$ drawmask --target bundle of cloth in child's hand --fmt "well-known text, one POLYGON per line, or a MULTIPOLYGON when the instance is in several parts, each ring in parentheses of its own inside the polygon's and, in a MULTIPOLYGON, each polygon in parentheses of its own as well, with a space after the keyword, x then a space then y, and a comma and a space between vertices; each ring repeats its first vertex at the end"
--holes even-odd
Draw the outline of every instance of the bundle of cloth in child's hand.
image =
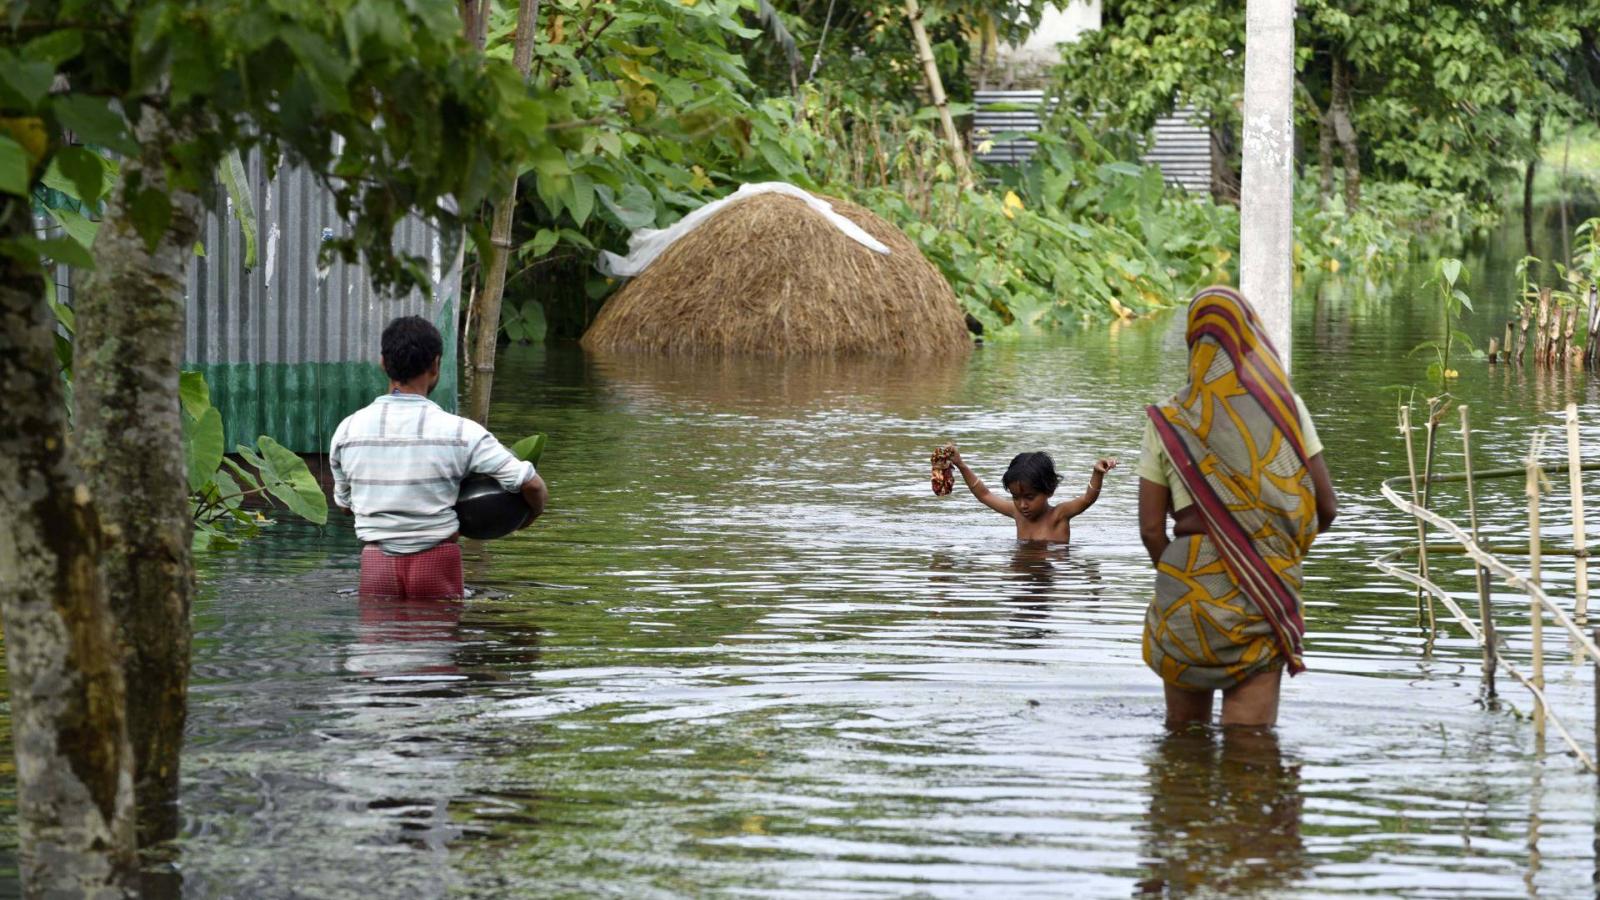
POLYGON ((931 455, 931 480, 933 492, 937 496, 946 496, 952 492, 954 483, 953 466, 952 462, 954 447, 947 445, 936 448, 931 455))

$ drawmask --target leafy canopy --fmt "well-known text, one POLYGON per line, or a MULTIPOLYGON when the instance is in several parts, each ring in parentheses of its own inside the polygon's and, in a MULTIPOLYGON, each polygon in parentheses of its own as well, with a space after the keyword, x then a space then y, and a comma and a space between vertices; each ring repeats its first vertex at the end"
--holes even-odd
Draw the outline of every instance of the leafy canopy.
MULTIPOLYGON (((235 149, 257 147, 273 165, 283 160, 307 166, 325 180, 349 228, 326 245, 349 261, 363 256, 377 284, 397 288, 426 282, 421 260, 398 258, 389 247, 393 227, 413 209, 448 226, 459 222, 458 209, 471 209, 516 171, 520 161, 546 152, 562 133, 547 129, 560 104, 530 90, 509 62, 485 57, 465 40, 453 1, 438 0, 0 0, 0 195, 14 212, 49 172, 73 183, 82 198, 100 198, 107 189, 103 168, 84 145, 131 156, 152 141, 161 148, 170 188, 212 196, 217 166, 235 149), (139 128, 145 111, 161 113, 159 126, 139 128)), ((136 226, 153 247, 171 218, 171 194, 151 186, 128 184, 136 226)), ((18 256, 70 252, 69 248, 24 242, 0 250, 18 256)))

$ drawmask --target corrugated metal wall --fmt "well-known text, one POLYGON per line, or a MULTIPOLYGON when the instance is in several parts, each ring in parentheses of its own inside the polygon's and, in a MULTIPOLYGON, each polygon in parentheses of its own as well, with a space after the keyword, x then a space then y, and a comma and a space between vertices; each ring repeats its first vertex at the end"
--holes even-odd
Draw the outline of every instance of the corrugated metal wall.
MULTIPOLYGON (((1193 191, 1209 191, 1211 187, 1211 149, 1209 132, 1191 122, 1192 108, 1185 107, 1157 120, 1150 143, 1140 162, 1158 165, 1167 181, 1193 191)), ((973 144, 981 144, 991 134, 1038 132, 1041 126, 1038 108, 1045 100, 1042 90, 975 91, 975 111, 973 117, 973 144)), ((1013 140, 994 141, 988 151, 975 155, 983 162, 1012 164, 1024 162, 1036 151, 1037 143, 1024 137, 1013 140)))
POLYGON ((372 290, 363 267, 337 262, 320 272, 316 263, 324 234, 342 235, 346 227, 335 213, 332 199, 304 169, 283 169, 269 182, 262 161, 255 156, 246 163, 258 217, 258 266, 245 268, 243 235, 235 217, 208 215, 203 241, 205 254, 192 262, 189 280, 185 368, 204 372, 227 429, 228 448, 266 433, 298 452, 324 452, 338 421, 385 390, 388 383, 378 366, 380 331, 399 315, 422 315, 437 324, 445 337, 444 371, 433 400, 454 412, 457 390, 455 325, 460 281, 458 259, 445 259, 437 231, 418 218, 405 221, 394 236, 397 249, 429 259, 434 284, 431 297, 417 290, 404 297, 386 297, 372 290))

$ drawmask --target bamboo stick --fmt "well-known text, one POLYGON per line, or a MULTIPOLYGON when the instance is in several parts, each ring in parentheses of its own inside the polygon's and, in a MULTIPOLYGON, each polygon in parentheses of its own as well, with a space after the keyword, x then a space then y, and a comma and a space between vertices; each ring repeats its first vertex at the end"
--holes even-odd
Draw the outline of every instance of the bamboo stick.
MULTIPOLYGON (((1491 606, 1488 572, 1480 563, 1474 566, 1479 600, 1480 621, 1485 637, 1482 645, 1483 655, 1483 681, 1488 697, 1496 696, 1495 673, 1495 640, 1496 634, 1491 606)), ((1479 529, 1472 469, 1469 412, 1467 405, 1461 405, 1460 410, 1462 443, 1471 531, 1474 543, 1478 541, 1479 529)))
MULTIPOLYGON (((1526 476, 1526 466, 1519 466, 1477 471, 1474 476, 1475 481, 1526 476)), ((1432 475, 1429 480, 1434 484, 1451 483, 1465 481, 1465 473, 1443 473, 1432 475)), ((1548 474, 1559 474, 1567 471, 1568 463, 1543 463, 1540 470, 1548 474)), ((1600 460, 1583 462, 1580 466, 1581 471, 1600 471, 1600 460)))
POLYGON ((1577 617, 1586 617, 1588 604, 1588 567, 1583 490, 1581 474, 1582 470, 1579 425, 1576 403, 1568 403, 1566 410, 1566 426, 1569 478, 1573 519, 1573 540, 1576 562, 1575 585, 1574 589, 1575 603, 1574 612, 1577 617))
POLYGON ((1495 337, 1491 337, 1488 344, 1487 359, 1490 364, 1497 364, 1499 361, 1499 340, 1495 337))
MULTIPOLYGON (((1462 544, 1438 541, 1429 541, 1426 552, 1431 556, 1456 556, 1471 555, 1469 548, 1462 544)), ((1507 556, 1525 556, 1528 552, 1527 544, 1493 544, 1475 543, 1483 552, 1507 556)), ((1541 548, 1541 557, 1576 557, 1581 553, 1578 549, 1547 542, 1541 548)), ((1415 544, 1408 544, 1392 551, 1402 558, 1411 558, 1417 556, 1417 548, 1415 544)), ((1582 552, 1588 554, 1593 552, 1587 549, 1582 552)))
MULTIPOLYGON (((1477 546, 1462 528, 1444 517, 1408 501, 1395 490, 1395 483, 1406 477, 1402 475, 1386 479, 1380 483, 1380 492, 1390 503, 1403 512, 1422 518, 1465 546, 1467 554, 1490 570, 1492 574, 1513 589, 1527 594, 1541 604, 1546 612, 1571 636, 1573 642, 1592 658, 1600 659, 1600 646, 1593 643, 1588 635, 1538 583, 1477 546)), ((1415 584, 1415 575, 1408 573, 1403 580, 1415 584)))
POLYGON ((923 21, 923 12, 917 0, 904 0, 905 9, 930 93, 930 98, 939 115, 947 145, 963 190, 970 190, 975 184, 967 161, 961 137, 953 122, 943 84, 923 21))
MULTIPOLYGON (((1427 425, 1427 440, 1424 457, 1421 506, 1425 509, 1431 509, 1431 490, 1432 484, 1429 480, 1433 470, 1439 425, 1445 406, 1443 401, 1430 401, 1427 425)), ((1424 594, 1426 601, 1426 620, 1430 643, 1437 633, 1434 603, 1431 594, 1424 594)), ((1426 544, 1426 523, 1421 523, 1420 543, 1426 544)), ((1448 355, 1448 341, 1445 351, 1448 355)))
MULTIPOLYGON (((1404 437, 1413 504, 1422 506, 1418 483, 1410 414, 1412 406, 1408 403, 1400 409, 1400 427, 1404 437)), ((1418 539, 1418 560, 1417 575, 1419 579, 1427 580, 1429 576, 1426 537, 1426 527, 1421 517, 1415 517, 1418 539)), ((1424 591, 1419 585, 1417 600, 1418 628, 1424 624, 1424 591)))
MULTIPOLYGON (((1527 463, 1526 491, 1528 502, 1529 542, 1529 582, 1535 586, 1541 586, 1540 525, 1540 479, 1542 474, 1539 470, 1537 462, 1541 445, 1542 434, 1536 434, 1531 442, 1527 463)), ((1542 691, 1545 685, 1543 651, 1543 609, 1535 596, 1531 602, 1530 616, 1532 651, 1532 677, 1535 685, 1542 691)), ((1544 726, 1543 710, 1536 710, 1536 730, 1542 733, 1544 726)))
POLYGON ((1503 361, 1509 364, 1513 361, 1513 355, 1512 351, 1513 343, 1513 331, 1514 323, 1510 320, 1506 320, 1504 327, 1504 331, 1502 344, 1502 348, 1504 359, 1503 361))
MULTIPOLYGON (((1545 715, 1582 765, 1590 771, 1600 773, 1600 768, 1578 743, 1554 710, 1550 708, 1545 693, 1503 655, 1497 654, 1496 661, 1503 670, 1529 691, 1534 698, 1536 706, 1544 711, 1545 715)), ((1484 635, 1449 594, 1433 582, 1420 580, 1411 571, 1392 565, 1390 554, 1373 561, 1374 566, 1387 574, 1427 590, 1453 615, 1470 637, 1481 644, 1485 639, 1484 635)), ((1385 492, 1393 492, 1386 485, 1385 492)), ((1586 636, 1584 642, 1591 643, 1586 636)), ((1596 637, 1600 638, 1599 628, 1596 637)))

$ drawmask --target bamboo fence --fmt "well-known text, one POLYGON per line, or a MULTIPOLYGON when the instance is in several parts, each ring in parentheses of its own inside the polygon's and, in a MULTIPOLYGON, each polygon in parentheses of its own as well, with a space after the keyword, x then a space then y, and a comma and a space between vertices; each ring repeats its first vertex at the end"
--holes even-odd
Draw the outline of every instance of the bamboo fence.
MULTIPOLYGON (((1600 463, 1581 460, 1577 406, 1569 403, 1565 417, 1565 463, 1540 464, 1546 434, 1536 433, 1523 466, 1473 472, 1469 408, 1460 406, 1462 451, 1466 462, 1462 473, 1432 474, 1431 467, 1418 474, 1412 445, 1409 409, 1401 408, 1400 421, 1407 445, 1408 473, 1384 480, 1379 488, 1386 500, 1416 521, 1418 541, 1414 546, 1396 548, 1373 562, 1376 568, 1417 588, 1425 605, 1430 641, 1434 632, 1433 608, 1436 601, 1481 648, 1484 690, 1491 698, 1496 695, 1495 674, 1500 670, 1527 689, 1535 701, 1535 727, 1542 736, 1547 721, 1587 769, 1600 774, 1595 755, 1585 750, 1546 699, 1544 676, 1544 624, 1547 616, 1569 637, 1579 662, 1588 659, 1595 668, 1596 753, 1600 753, 1600 627, 1589 635, 1580 624, 1588 608, 1588 558, 1582 473, 1600 470, 1600 463), (1528 538, 1526 545, 1480 543, 1476 483, 1505 478, 1523 478, 1527 500, 1528 538), (1496 626, 1489 585, 1495 579, 1528 598, 1532 650, 1527 673, 1508 660, 1496 626), (1478 607, 1477 621, 1435 579, 1428 566, 1429 555, 1465 555, 1473 559, 1478 607), (1569 548, 1544 542, 1539 513, 1552 476, 1567 475, 1573 518, 1573 542, 1569 548), (1545 588, 1541 573, 1545 556, 1572 557, 1575 569, 1571 615, 1545 588), (1469 522, 1465 527, 1429 508, 1428 489, 1437 484, 1465 483, 1469 522), (1451 540, 1429 544, 1426 536, 1430 526, 1451 540), (1504 557, 1527 556, 1526 571, 1515 569, 1504 557)), ((1428 427, 1430 446, 1437 433, 1438 414, 1431 414, 1428 427)))

